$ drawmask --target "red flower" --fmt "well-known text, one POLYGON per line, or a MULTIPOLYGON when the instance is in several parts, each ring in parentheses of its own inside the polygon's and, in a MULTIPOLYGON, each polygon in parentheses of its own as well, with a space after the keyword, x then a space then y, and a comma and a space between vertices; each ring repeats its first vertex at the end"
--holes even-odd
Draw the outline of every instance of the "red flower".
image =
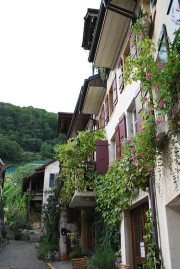
POLYGON ((149 80, 151 77, 151 73, 149 72, 147 73, 146 74, 146 80, 149 80))
POLYGON ((163 67, 163 63, 161 62, 157 64, 157 65, 159 69, 163 67))

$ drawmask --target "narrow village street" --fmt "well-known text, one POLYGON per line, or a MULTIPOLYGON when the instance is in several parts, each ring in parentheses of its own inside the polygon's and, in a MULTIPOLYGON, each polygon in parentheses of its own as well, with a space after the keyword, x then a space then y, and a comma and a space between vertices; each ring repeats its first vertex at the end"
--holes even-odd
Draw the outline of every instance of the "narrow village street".
POLYGON ((46 263, 42 261, 37 258, 36 249, 36 244, 35 242, 21 241, 10 240, 8 244, 1 249, 0 250, 0 269, 47 269, 48 267, 46 263))

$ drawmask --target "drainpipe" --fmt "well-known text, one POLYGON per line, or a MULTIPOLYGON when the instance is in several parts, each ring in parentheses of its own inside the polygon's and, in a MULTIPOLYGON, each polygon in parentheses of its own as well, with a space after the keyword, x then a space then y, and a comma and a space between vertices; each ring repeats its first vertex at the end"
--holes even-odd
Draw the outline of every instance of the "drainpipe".
POLYGON ((161 263, 159 250, 159 246, 158 235, 157 226, 156 209, 155 198, 156 200, 155 192, 155 188, 154 186, 152 174, 151 173, 149 180, 149 191, 151 207, 153 223, 153 233, 154 241, 156 245, 155 258, 160 263, 156 265, 156 269, 160 269, 161 267, 161 263))

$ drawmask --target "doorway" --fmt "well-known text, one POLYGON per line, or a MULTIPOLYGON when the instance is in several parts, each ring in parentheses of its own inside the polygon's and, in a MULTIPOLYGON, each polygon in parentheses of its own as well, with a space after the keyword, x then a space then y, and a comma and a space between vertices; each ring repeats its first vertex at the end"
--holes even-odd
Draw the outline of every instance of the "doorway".
POLYGON ((133 253, 134 265, 134 269, 142 269, 143 267, 143 263, 145 262, 146 258, 146 251, 147 253, 146 246, 144 240, 145 230, 146 216, 146 212, 149 208, 148 204, 147 202, 137 207, 131 211, 131 217, 132 229, 133 253))

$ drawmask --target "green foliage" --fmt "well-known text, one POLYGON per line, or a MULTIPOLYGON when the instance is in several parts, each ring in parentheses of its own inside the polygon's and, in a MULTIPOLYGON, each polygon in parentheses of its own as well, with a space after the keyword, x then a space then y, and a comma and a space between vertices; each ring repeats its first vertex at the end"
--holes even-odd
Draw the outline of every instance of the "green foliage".
POLYGON ((110 166, 108 172, 102 177, 96 181, 95 189, 97 197, 97 210, 101 211, 103 217, 106 222, 111 226, 116 225, 121 219, 121 212, 129 207, 132 196, 134 189, 141 189, 145 190, 148 185, 148 177, 152 172, 155 165, 155 158, 156 150, 154 142, 155 132, 154 126, 154 122, 150 120, 145 121, 141 131, 129 144, 124 144, 123 153, 120 159, 111 165, 110 166))
POLYGON ((57 251, 58 249, 58 244, 56 244, 47 237, 43 238, 42 242, 41 240, 37 247, 37 255, 38 259, 43 260, 47 259, 46 258, 46 256, 48 253, 49 252, 57 251))
POLYGON ((23 153, 23 151, 19 144, 17 142, 13 141, 11 141, 8 137, 0 135, 0 148, 1 158, 4 160, 9 160, 11 162, 16 162, 21 161, 23 153))
POLYGON ((156 264, 159 263, 156 258, 155 254, 156 250, 156 244, 154 243, 153 234, 153 223, 151 209, 149 209, 146 213, 146 218, 147 218, 145 226, 146 235, 145 233, 144 239, 147 245, 147 252, 146 261, 143 265, 143 269, 154 269, 156 268, 156 264))
POLYGON ((5 181, 3 191, 3 204, 5 209, 6 207, 5 214, 6 218, 7 216, 7 224, 13 228, 16 229, 24 227, 26 222, 27 216, 27 197, 26 195, 22 195, 22 188, 23 178, 31 173, 38 167, 31 164, 28 164, 24 166, 19 166, 14 173, 9 176, 5 178, 5 181))
POLYGON ((135 81, 141 81, 142 85, 141 89, 143 93, 149 93, 149 100, 142 99, 142 103, 146 102, 148 106, 151 110, 160 110, 164 115, 168 115, 169 119, 172 121, 172 115, 176 108, 177 102, 179 97, 180 85, 180 45, 180 29, 175 32, 175 38, 173 43, 169 43, 169 52, 168 59, 167 63, 157 62, 159 61, 154 61, 154 55, 156 51, 155 44, 149 39, 144 39, 143 41, 139 41, 137 44, 138 57, 131 59, 131 57, 127 57, 124 69, 124 80, 126 84, 135 81))
POLYGON ((52 195, 49 195, 47 202, 42 209, 42 212, 45 226, 47 233, 48 240, 54 242, 58 243, 58 229, 60 214, 60 208, 58 196, 55 194, 55 190, 52 195))
POLYGON ((83 254, 81 246, 78 244, 77 245, 76 244, 71 252, 70 251, 69 257, 70 259, 79 258, 83 257, 83 254))
POLYGON ((120 245, 120 240, 119 229, 118 225, 113 227, 107 224, 102 217, 102 214, 98 212, 95 213, 94 229, 97 236, 96 235, 95 242, 95 249, 104 248, 105 248, 107 244, 109 245, 111 249, 115 252, 119 249, 120 245))
POLYGON ((112 269, 114 268, 115 256, 114 252, 111 247, 111 246, 108 241, 106 241, 103 247, 98 247, 95 252, 92 258, 88 259, 87 263, 88 265, 88 269, 104 269, 104 268, 108 269, 112 269))
POLYGON ((75 138, 68 140, 67 144, 57 146, 55 149, 56 157, 62 165, 61 168, 61 178, 64 182, 61 194, 61 202, 64 206, 68 204, 72 196, 74 189, 81 191, 85 191, 89 189, 93 189, 95 180, 98 176, 94 169, 86 170, 86 162, 88 158, 92 156, 95 149, 95 142, 104 138, 104 130, 100 129, 93 132, 85 131, 79 132, 75 138))
POLYGON ((20 107, 5 103, 0 102, 0 146, 1 158, 6 162, 18 163, 23 162, 27 162, 37 158, 43 159, 52 158, 54 153, 53 148, 56 144, 65 142, 62 135, 57 134, 57 114, 48 112, 44 110, 31 107, 20 107), (41 154, 38 156, 35 154, 41 154))

